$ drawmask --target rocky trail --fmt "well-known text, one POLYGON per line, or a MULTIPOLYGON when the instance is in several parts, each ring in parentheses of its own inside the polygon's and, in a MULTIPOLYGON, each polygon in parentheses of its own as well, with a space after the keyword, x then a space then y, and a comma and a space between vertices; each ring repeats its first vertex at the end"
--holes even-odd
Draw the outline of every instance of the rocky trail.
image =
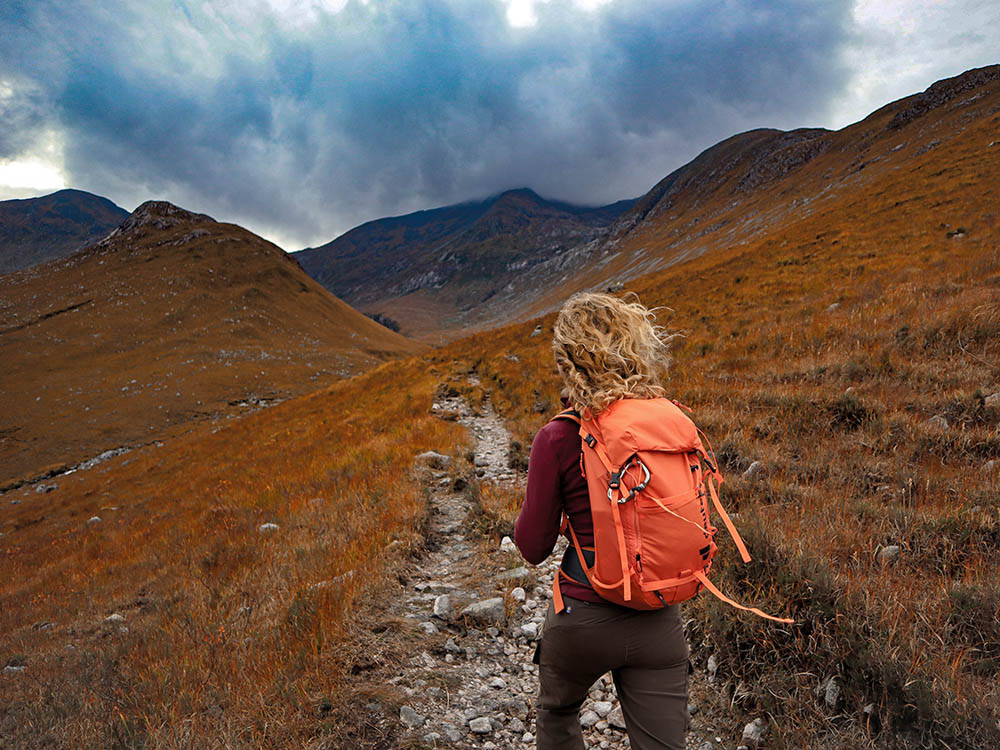
MULTIPOLYGON (((408 696, 398 715, 409 747, 534 748, 534 702, 537 691, 537 666, 531 661, 551 594, 551 588, 564 541, 541 566, 527 566, 507 537, 498 548, 473 530, 471 500, 449 471, 453 458, 432 452, 417 457, 416 472, 428 485, 432 508, 427 553, 409 571, 405 592, 396 598, 390 615, 415 621, 422 646, 390 681, 408 696)), ((475 437, 475 464, 479 480, 521 487, 525 478, 508 468, 509 434, 487 401, 476 413, 458 397, 437 400, 434 410, 457 418, 475 437)), ((579 716, 588 748, 630 748, 612 679, 607 674, 593 686, 579 716)), ((697 750, 732 748, 740 744, 716 735, 716 728, 733 723, 715 721, 712 711, 699 708, 711 702, 707 675, 696 673, 691 675, 691 726, 686 745, 697 750)))

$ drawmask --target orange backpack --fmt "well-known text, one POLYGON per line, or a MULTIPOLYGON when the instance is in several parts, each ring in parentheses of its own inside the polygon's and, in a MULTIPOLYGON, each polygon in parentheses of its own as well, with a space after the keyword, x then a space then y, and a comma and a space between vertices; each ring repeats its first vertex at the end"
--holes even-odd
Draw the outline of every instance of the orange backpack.
POLYGON ((595 417, 581 419, 572 409, 554 417, 579 424, 582 443, 581 467, 588 484, 594 531, 594 548, 582 548, 567 516, 563 517, 562 532, 568 528, 578 559, 569 551, 554 581, 553 598, 557 613, 564 608, 559 579, 581 570, 596 593, 613 603, 640 610, 656 609, 693 598, 703 587, 730 605, 779 622, 792 623, 790 619, 770 616, 756 608, 743 606, 725 596, 707 577, 717 548, 714 539, 716 529, 710 521, 709 497, 746 563, 751 559, 741 538, 719 500, 717 486, 722 480, 713 454, 704 447, 695 424, 682 412, 677 403, 664 398, 618 400, 595 417))

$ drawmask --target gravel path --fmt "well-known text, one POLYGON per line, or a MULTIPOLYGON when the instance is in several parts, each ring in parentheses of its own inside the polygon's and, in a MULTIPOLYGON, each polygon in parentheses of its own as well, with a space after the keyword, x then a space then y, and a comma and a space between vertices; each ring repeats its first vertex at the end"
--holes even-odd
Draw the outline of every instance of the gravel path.
MULTIPOLYGON (((499 549, 486 549, 469 522, 470 506, 467 494, 456 490, 449 469, 450 457, 426 453, 416 463, 430 490, 432 513, 427 554, 412 567, 406 592, 395 601, 393 615, 412 619, 423 636, 424 649, 415 654, 392 681, 409 696, 398 717, 413 745, 431 747, 534 748, 534 701, 537 690, 537 668, 531 660, 551 594, 551 587, 564 541, 543 565, 528 567, 508 539, 499 549)), ((433 410, 456 417, 476 438, 475 463, 480 480, 520 487, 525 480, 507 467, 509 434, 488 401, 477 415, 459 397, 439 399, 433 410)), ((630 747, 610 674, 596 682, 580 714, 588 747, 621 749, 630 747)), ((694 717, 687 747, 705 750, 725 747, 705 724, 705 714, 692 705, 694 717)))

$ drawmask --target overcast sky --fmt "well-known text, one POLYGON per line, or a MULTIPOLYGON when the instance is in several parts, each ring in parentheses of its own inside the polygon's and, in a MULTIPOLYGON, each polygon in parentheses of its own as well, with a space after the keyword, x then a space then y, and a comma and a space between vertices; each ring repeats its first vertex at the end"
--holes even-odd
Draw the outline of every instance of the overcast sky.
POLYGON ((291 250, 322 243, 369 219, 484 197, 524 185, 549 198, 598 205, 639 194, 720 139, 755 127, 846 126, 882 105, 970 68, 1000 62, 1000 3, 995 0, 773 0, 769 2, 722 0, 226 0, 0 0, 0 199, 34 196, 69 186, 104 195, 128 210, 153 197, 241 224, 291 250))

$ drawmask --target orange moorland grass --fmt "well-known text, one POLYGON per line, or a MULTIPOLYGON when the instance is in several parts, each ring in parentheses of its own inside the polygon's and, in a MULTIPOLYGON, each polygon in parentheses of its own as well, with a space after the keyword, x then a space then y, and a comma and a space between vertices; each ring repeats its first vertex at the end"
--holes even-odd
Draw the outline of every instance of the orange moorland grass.
MULTIPOLYGON (((669 386, 673 396, 694 408, 694 419, 707 431, 729 480, 723 485, 724 501, 737 515, 755 562, 742 567, 725 539, 715 578, 726 591, 798 621, 789 628, 742 615, 704 594, 686 607, 696 662, 715 654, 727 679, 725 700, 740 708, 731 728, 738 735, 741 720, 763 713, 771 719, 770 747, 987 747, 1000 743, 1000 580, 1000 403, 986 398, 1000 391, 1000 254, 990 237, 947 239, 943 231, 919 232, 905 245, 839 232, 840 242, 804 253, 825 217, 816 217, 746 251, 710 255, 629 285, 648 306, 670 305, 658 313, 661 323, 682 329, 669 386), (833 675, 842 690, 833 708, 825 708, 813 689, 833 675), (892 545, 901 548, 896 562, 879 561, 879 551, 892 545), (756 460, 764 469, 755 479, 740 476, 756 460)), ((542 319, 543 334, 531 337, 535 321, 477 335, 448 349, 475 367, 514 434, 512 462, 524 461, 534 432, 557 411, 559 383, 550 352, 552 315, 542 319)), ((484 499, 508 530, 518 508, 517 497, 496 493, 484 499)))
MULTIPOLYGON (((632 284, 646 304, 672 307, 659 313, 664 324, 683 328, 670 387, 712 438, 729 480, 723 489, 756 558, 750 566, 736 565, 727 545, 715 577, 724 590, 798 620, 794 628, 762 623, 703 596, 687 607, 696 661, 717 654, 726 699, 739 709, 727 731, 735 735, 747 715, 765 713, 775 718, 770 743, 776 747, 940 746, 979 747, 996 744, 997 667, 1000 662, 997 475, 984 472, 984 461, 1000 458, 997 407, 985 403, 998 384, 1000 255, 985 234, 946 241, 943 230, 912 231, 904 247, 869 232, 861 215, 871 207, 864 201, 814 216, 742 250, 709 255, 632 284), (812 688, 834 674, 843 688, 834 711, 821 707, 812 688), (896 564, 880 565, 874 555, 888 544, 902 548, 896 564), (765 468, 755 480, 739 477, 754 459, 765 468), (949 428, 927 422, 940 414, 949 428)), ((425 504, 406 472, 414 454, 428 448, 462 453, 465 439, 458 427, 428 416, 433 390, 444 379, 477 404, 488 393, 515 435, 510 460, 523 467, 533 433, 558 409, 558 383, 549 348, 551 315, 533 337, 536 321, 484 333, 277 407, 61 478, 58 491, 8 507, 4 519, 0 659, 31 667, 19 679, 0 682, 0 737, 13 746, 333 745, 350 741, 333 715, 365 721, 351 700, 349 671, 363 668, 370 645, 351 640, 349 611, 370 600, 370 586, 392 575, 394 555, 417 543, 425 504), (118 610, 128 634, 102 618, 118 610), (257 531, 268 520, 281 526, 269 536, 257 531), (472 369, 482 385, 468 386, 462 373, 472 369)), ((479 494, 490 532, 508 531, 520 498, 487 484, 479 494)))
POLYGON ((5 747, 341 747, 364 729, 365 713, 353 705, 350 673, 379 658, 375 643, 352 643, 347 612, 361 609, 399 562, 419 547, 426 507, 421 487, 410 475, 414 454, 431 449, 462 455, 466 437, 457 425, 429 416, 437 370, 424 359, 386 363, 370 373, 280 405, 109 462, 91 470, 59 478, 59 489, 9 509, 0 541, 0 656, 8 666, 27 666, 22 676, 0 682, 0 743, 5 747), (263 523, 279 524, 273 532, 258 531, 263 523), (112 612, 123 615, 123 622, 104 621, 112 612))

